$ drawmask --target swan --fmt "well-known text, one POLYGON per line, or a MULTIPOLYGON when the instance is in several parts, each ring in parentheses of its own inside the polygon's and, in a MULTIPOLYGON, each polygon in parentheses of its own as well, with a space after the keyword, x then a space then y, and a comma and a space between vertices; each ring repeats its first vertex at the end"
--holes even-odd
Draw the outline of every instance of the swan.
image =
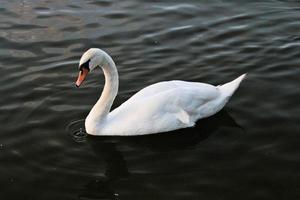
POLYGON ((159 82, 151 85, 139 91, 117 108, 110 112, 111 107, 118 92, 119 81, 117 68, 112 58, 103 50, 96 48, 91 48, 84 53, 81 58, 79 64, 79 74, 75 85, 79 87, 90 72, 98 66, 102 68, 105 78, 105 83, 104 88, 100 97, 89 113, 85 120, 85 124, 86 132, 91 135, 102 136, 124 136, 152 134, 162 132, 166 132, 194 126, 196 121, 202 118, 208 117, 220 111, 228 101, 246 75, 245 73, 232 81, 223 85, 215 86, 209 84, 197 82, 189 82, 177 80, 159 82))

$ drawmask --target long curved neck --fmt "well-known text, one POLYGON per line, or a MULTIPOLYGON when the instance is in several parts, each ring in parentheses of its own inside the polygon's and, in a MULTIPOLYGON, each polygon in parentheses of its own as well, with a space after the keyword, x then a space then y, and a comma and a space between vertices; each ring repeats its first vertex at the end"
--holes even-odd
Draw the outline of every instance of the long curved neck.
POLYGON ((105 84, 101 96, 93 107, 89 114, 87 118, 90 122, 98 122, 104 119, 108 114, 110 110, 114 100, 118 92, 118 88, 119 82, 117 69, 115 64, 111 57, 109 55, 105 54, 104 56, 106 60, 105 64, 101 67, 104 73, 105 79, 105 84))

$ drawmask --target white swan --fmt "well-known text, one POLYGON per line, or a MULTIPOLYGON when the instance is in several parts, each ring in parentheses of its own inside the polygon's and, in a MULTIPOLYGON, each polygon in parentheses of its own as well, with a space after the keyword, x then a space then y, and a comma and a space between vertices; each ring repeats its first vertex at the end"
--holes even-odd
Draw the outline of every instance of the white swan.
POLYGON ((75 85, 79 87, 86 77, 88 73, 98 66, 102 67, 105 77, 105 85, 103 90, 101 96, 90 112, 85 121, 85 127, 88 134, 95 135, 118 135, 122 136, 151 134, 170 131, 181 128, 192 127, 197 120, 213 115, 222 109, 244 78, 246 74, 242 75, 233 81, 219 86, 215 86, 203 83, 179 81, 169 81, 161 82, 148 86, 137 93, 113 111, 109 112, 118 91, 118 86, 119 82, 117 69, 115 64, 111 57, 105 52, 100 49, 95 48, 91 48, 83 54, 80 60, 79 69, 79 75, 75 85))

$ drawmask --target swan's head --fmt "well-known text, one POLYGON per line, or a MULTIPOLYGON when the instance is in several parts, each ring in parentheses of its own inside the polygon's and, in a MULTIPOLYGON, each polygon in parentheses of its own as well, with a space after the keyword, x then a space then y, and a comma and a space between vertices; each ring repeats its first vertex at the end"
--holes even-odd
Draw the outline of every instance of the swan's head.
POLYGON ((80 60, 79 67, 79 73, 78 78, 76 82, 76 86, 79 87, 85 79, 87 77, 88 73, 94 69, 98 66, 102 67, 105 61, 104 56, 105 53, 101 50, 96 48, 91 48, 85 52, 82 56, 80 60))

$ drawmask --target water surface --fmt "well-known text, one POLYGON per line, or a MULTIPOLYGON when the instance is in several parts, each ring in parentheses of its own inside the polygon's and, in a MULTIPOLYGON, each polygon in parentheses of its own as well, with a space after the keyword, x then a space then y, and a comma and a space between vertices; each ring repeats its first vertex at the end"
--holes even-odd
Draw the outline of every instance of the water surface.
POLYGON ((121 1, 104 0, 100 1, 57 1, 17 0, 0 2, 0 63, 1 75, 0 122, 1 126, 0 141, 0 199, 150 199, 295 199, 299 198, 300 174, 299 123, 300 103, 300 5, 298 1, 222 1, 218 0, 206 1, 139 1, 135 0, 121 1), (120 77, 120 89, 114 107, 119 105, 140 89, 155 82, 175 79, 220 84, 231 80, 248 71, 248 76, 231 100, 221 112, 215 116, 198 122, 197 127, 164 134, 136 137, 86 137, 77 132, 84 128, 83 121, 100 94, 104 81, 101 71, 97 70, 79 90, 74 87, 79 59, 82 53, 90 47, 98 47, 108 52, 116 62, 120 77))

